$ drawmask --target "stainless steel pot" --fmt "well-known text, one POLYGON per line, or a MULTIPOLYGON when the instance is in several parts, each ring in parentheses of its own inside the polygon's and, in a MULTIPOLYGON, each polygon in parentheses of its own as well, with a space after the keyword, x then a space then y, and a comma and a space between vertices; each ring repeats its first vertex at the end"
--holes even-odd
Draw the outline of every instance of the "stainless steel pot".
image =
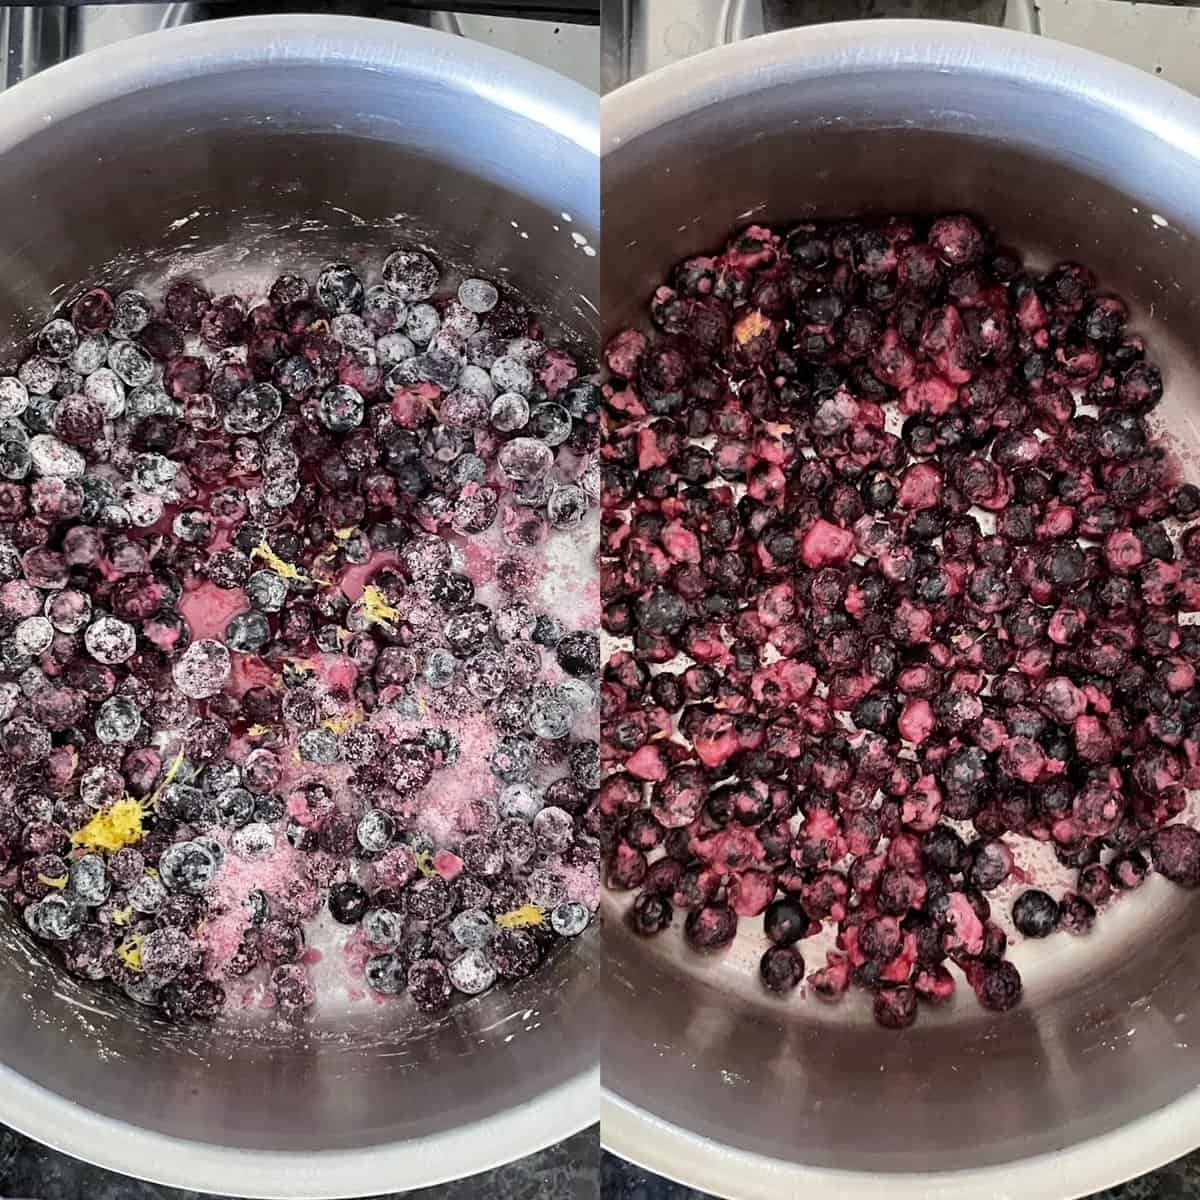
MULTIPOLYGON (((585 348, 593 343, 598 262, 571 233, 594 245, 598 236, 598 101, 580 87, 511 56, 457 39, 388 22, 305 16, 276 16, 190 26, 122 43, 50 70, 0 97, 0 325, 16 337, 33 329, 48 305, 83 282, 104 278, 116 285, 190 268, 238 281, 270 278, 284 266, 309 267, 332 256, 375 262, 396 243, 428 243, 443 259, 506 278, 544 313, 555 314, 585 348)), ((124 1173, 214 1193, 288 1198, 362 1196, 461 1177, 555 1141, 596 1120, 596 946, 587 937, 523 986, 466 1004, 433 1029, 397 1029, 386 1005, 366 1014, 330 1013, 299 1034, 180 1031, 72 984, 6 926, 0 937, 0 1119, 46 1143, 124 1173)))
MULTIPOLYGON (((1154 1167, 1200 1142, 1200 903, 1157 880, 1101 918, 1088 939, 1057 938, 1013 951, 1028 984, 1024 1005, 998 1018, 963 1000, 900 1036, 876 1028, 863 1006, 823 1007, 817 999, 769 1002, 751 977, 752 952, 698 964, 668 935, 647 945, 623 929, 617 897, 607 900, 603 1132, 612 1150, 655 1171, 738 1200, 795 1196, 1061 1199, 1090 1192, 1154 1167)), ((1035 261, 1078 257, 1131 302, 1167 378, 1164 424, 1182 440, 1187 470, 1195 475, 1200 428, 1195 421, 1200 341, 1200 102, 1151 77, 1091 54, 1023 35, 964 25, 887 21, 817 27, 764 37, 713 51, 619 89, 603 101, 603 316, 608 334, 638 318, 663 270, 686 254, 721 245, 732 226, 820 215, 959 209, 978 211, 1035 261)))

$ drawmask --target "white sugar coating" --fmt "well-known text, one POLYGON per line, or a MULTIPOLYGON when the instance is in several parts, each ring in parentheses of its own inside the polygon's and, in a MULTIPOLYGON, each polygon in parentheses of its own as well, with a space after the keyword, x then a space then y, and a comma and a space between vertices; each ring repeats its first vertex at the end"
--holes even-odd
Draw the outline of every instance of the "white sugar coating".
POLYGON ((51 434, 38 434, 30 439, 29 448, 34 469, 43 476, 66 478, 81 478, 86 472, 86 459, 76 450, 51 434))
POLYGON ((128 341, 114 341, 109 347, 108 364, 124 383, 132 387, 136 387, 146 384, 154 377, 156 368, 153 360, 148 353, 138 345, 128 341))
POLYGON ((486 946, 496 934, 497 928, 491 916, 481 909, 466 909, 454 917, 450 924, 451 935, 463 946, 469 948, 486 946))
POLYGON ((201 639, 192 643, 174 665, 172 673, 176 687, 186 696, 193 699, 205 699, 221 692, 231 673, 232 665, 230 653, 222 643, 211 639, 201 639))
POLYGON ((69 365, 74 372, 85 376, 101 368, 107 359, 109 341, 105 334, 84 336, 79 341, 69 360, 69 365))
POLYGON ((532 366, 545 354, 545 343, 531 337, 519 337, 509 341, 505 349, 505 356, 527 366, 532 366))
POLYGON ((13 640, 22 653, 33 656, 40 654, 50 646, 53 640, 54 630, 50 620, 43 616, 32 616, 18 623, 13 632, 13 640))
POLYGON ((469 995, 477 995, 487 990, 496 980, 497 972, 482 949, 475 948, 467 950, 450 964, 447 970, 451 984, 459 991, 469 995))
POLYGON ((430 304, 417 304, 410 309, 406 320, 405 329, 409 338, 419 345, 427 345, 440 328, 441 319, 436 309, 430 304))
POLYGON ((122 415, 125 410, 125 386, 121 379, 111 368, 102 366, 92 371, 84 381, 84 395, 100 404, 104 411, 106 417, 114 419, 122 415))
POLYGON ((15 376, 0 377, 0 418, 12 418, 24 413, 29 403, 29 393, 27 387, 15 376))
POLYGON ((156 524, 162 517, 164 510, 164 504, 161 498, 146 492, 135 492, 126 498, 125 505, 134 526, 141 528, 148 528, 156 524))
POLYGON ((127 661, 136 651, 136 632, 130 624, 110 616, 102 616, 93 621, 84 632, 84 644, 89 654, 98 661, 107 665, 114 665, 127 661))
POLYGON ((489 373, 481 367, 468 364, 462 368, 458 380, 458 389, 478 394, 490 402, 496 394, 496 390, 489 373))
POLYGON ((532 390, 534 381, 532 372, 527 366, 515 358, 505 355, 497 359, 491 367, 490 376, 498 392, 515 392, 527 397, 532 390))
POLYGON ((498 455, 498 461, 505 474, 511 479, 523 481, 538 479, 546 475, 553 463, 553 452, 545 443, 533 438, 518 437, 505 444, 498 455))
POLYGON ((18 380, 27 388, 28 392, 37 395, 48 395, 59 381, 61 373, 58 365, 41 356, 35 355, 24 362, 18 370, 18 380))
POLYGON ((416 353, 416 347, 411 338, 400 332, 394 332, 382 336, 375 344, 375 349, 379 366, 385 369, 390 368, 400 362, 413 357, 416 353))
POLYGON ((558 905, 551 911, 550 918, 551 927, 561 937, 574 937, 582 933, 589 923, 591 914, 587 906, 575 900, 568 900, 558 905))
POLYGON ((457 293, 459 301, 464 307, 477 314, 486 314, 496 307, 499 299, 498 289, 489 281, 477 278, 467 278, 460 285, 457 293))
POLYGON ((275 849, 276 843, 275 835, 270 825, 262 822, 251 822, 234 832, 230 840, 230 851, 239 858, 248 861, 263 861, 269 858, 275 849))
POLYGON ((440 273, 435 263, 423 252, 399 250, 393 253, 383 262, 382 275, 386 286, 405 302, 421 301, 429 299, 437 289, 440 273))

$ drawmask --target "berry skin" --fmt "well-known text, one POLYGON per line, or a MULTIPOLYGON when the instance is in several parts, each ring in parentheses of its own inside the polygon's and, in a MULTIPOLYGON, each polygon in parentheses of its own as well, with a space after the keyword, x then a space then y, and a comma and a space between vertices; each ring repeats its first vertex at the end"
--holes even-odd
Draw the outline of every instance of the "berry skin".
POLYGON ((1029 889, 1021 894, 1013 904, 1013 919, 1017 929, 1026 937, 1037 938, 1045 938, 1055 931, 1059 924, 1060 913, 1058 903, 1045 892, 1035 889, 1029 889))
POLYGON ((768 949, 761 958, 759 969, 760 979, 767 990, 776 993, 784 993, 792 990, 800 983, 804 976, 805 966, 802 956, 791 946, 777 945, 768 949))

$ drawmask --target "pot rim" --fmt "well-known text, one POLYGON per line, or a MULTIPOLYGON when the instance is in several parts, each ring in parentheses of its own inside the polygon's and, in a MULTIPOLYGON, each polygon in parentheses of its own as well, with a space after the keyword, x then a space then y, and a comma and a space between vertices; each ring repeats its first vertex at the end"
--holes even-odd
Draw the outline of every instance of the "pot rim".
MULTIPOLYGON (((332 15, 278 14, 203 22, 150 33, 95 50, 46 70, 0 96, 0 154, 54 123, 116 97, 220 71, 261 64, 338 65, 453 82, 456 87, 541 124, 593 156, 599 154, 599 99, 582 85, 519 57, 460 37, 391 21, 332 15)), ((282 1200, 330 1200, 429 1186, 479 1173, 553 1144, 595 1123, 599 1107, 599 1065, 594 1065, 561 1082, 534 1100, 448 1131, 410 1141, 339 1151, 256 1151, 173 1138, 92 1112, 0 1064, 0 1120, 33 1139, 107 1169, 168 1186, 282 1200)), ((598 196, 595 211, 579 215, 598 225, 598 196)))
MULTIPOLYGON (((602 158, 645 134, 705 108, 780 85, 847 75, 924 69, 934 73, 966 73, 1074 96, 1112 113, 1191 158, 1200 159, 1200 100, 1170 83, 1096 53, 1022 32, 948 21, 886 20, 836 22, 782 31, 711 49, 624 85, 602 98, 602 158)), ((628 1100, 605 1077, 601 1101, 602 1142, 607 1149, 645 1169, 684 1184, 738 1200, 769 1200, 816 1195, 858 1200, 875 1200, 882 1192, 914 1200, 995 1200, 999 1196, 1020 1196, 1028 1200, 1065 1200, 1111 1187, 1174 1160, 1200 1145, 1200 1090, 1187 1095, 1116 1130, 1053 1152, 976 1169, 946 1172, 876 1173, 819 1168, 735 1149, 661 1118, 628 1100)))

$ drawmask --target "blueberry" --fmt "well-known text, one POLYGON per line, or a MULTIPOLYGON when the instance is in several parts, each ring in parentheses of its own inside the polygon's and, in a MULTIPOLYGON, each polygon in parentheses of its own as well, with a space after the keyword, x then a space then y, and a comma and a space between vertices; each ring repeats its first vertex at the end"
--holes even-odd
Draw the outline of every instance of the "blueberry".
POLYGON ((151 914, 157 911, 167 898, 166 890, 161 880, 145 874, 128 887, 127 894, 128 902, 135 912, 151 914))
POLYGON ((356 833, 357 841, 364 851, 371 854, 382 853, 390 847, 395 837, 395 823, 390 814, 380 809, 369 809, 358 822, 356 833))
POLYGON ((587 926, 590 920, 590 914, 585 905, 575 901, 565 901, 552 909, 550 915, 551 928, 561 937, 567 938, 578 936, 587 926))
POLYGON ((396 251, 385 260, 382 269, 383 282, 403 301, 408 302, 428 300, 436 290, 439 279, 439 272, 433 261, 426 255, 418 251, 396 251))
POLYGON ((232 434, 248 434, 263 433, 280 415, 283 408, 282 395, 272 383, 262 382, 246 388, 224 406, 223 424, 226 431, 232 434))
POLYGON ((216 808, 219 820, 226 825, 238 828, 247 824, 254 818, 255 806, 255 799, 252 793, 240 786, 234 786, 216 793, 216 808))
POLYGON ((87 854, 71 863, 70 872, 70 889, 75 898, 83 904, 92 907, 100 906, 108 898, 110 886, 104 860, 99 854, 87 854))
POLYGON ((457 914, 450 923, 450 932, 459 944, 468 948, 481 948, 486 946, 496 934, 496 926, 490 915, 478 909, 467 909, 457 914))
POLYGON ((447 970, 448 979, 454 989, 466 995, 477 995, 484 992, 493 985, 497 977, 497 970, 489 960, 484 950, 477 948, 470 948, 451 962, 447 970))
POLYGON ((321 304, 332 313, 336 314, 361 311, 365 294, 364 285, 351 265, 344 263, 330 263, 323 267, 319 274, 316 287, 316 295, 321 304))
POLYGON ((589 505, 587 496, 582 489, 573 484, 553 486, 547 499, 547 513, 554 528, 562 530, 571 528, 581 523, 587 515, 589 505))
POLYGON ((361 921, 369 906, 370 899, 366 891, 357 883, 349 881, 336 884, 330 891, 328 903, 330 913, 334 920, 341 924, 352 925, 361 921))
POLYGON ((404 923, 402 917, 391 909, 383 908, 375 908, 366 910, 361 921, 364 937, 370 945, 383 949, 389 949, 399 945, 404 934, 404 923))
POLYGON ((235 615, 227 624, 224 635, 224 641, 231 650, 244 653, 258 653, 270 643, 272 637, 269 621, 263 613, 254 610, 235 615))
POLYGON ((559 446, 570 437, 572 426, 570 414, 557 403, 547 402, 535 406, 531 411, 528 423, 528 434, 551 447, 559 446))
POLYGON ((596 674, 599 670, 599 638, 594 632, 578 631, 566 635, 558 643, 555 648, 558 663, 567 674, 576 677, 584 677, 596 674))
POLYGON ((808 931, 809 919, 799 905, 791 898, 781 898, 770 903, 764 913, 764 930, 768 938, 777 945, 789 945, 805 937, 808 931))
POLYGON ((364 418, 365 408, 363 398, 356 389, 344 384, 339 384, 326 390, 320 400, 318 414, 322 424, 334 433, 346 433, 362 424, 364 418))
POLYGON ((387 995, 395 995, 404 991, 407 979, 407 965, 403 959, 394 954, 388 953, 369 958, 365 965, 365 977, 368 984, 374 991, 387 995))
POLYGON ((169 890, 192 894, 201 894, 211 886, 217 872, 217 861, 211 850, 194 841, 173 844, 164 851, 160 859, 159 868, 161 879, 169 890))
POLYGON ((104 744, 121 744, 133 741, 142 725, 142 717, 136 705, 129 699, 123 696, 114 696, 103 702, 97 711, 94 725, 97 738, 104 744))
POLYGON ((67 896, 52 894, 26 907, 23 914, 26 923, 35 936, 48 941, 67 941, 80 932, 84 923, 84 909, 67 896))
POLYGON ((759 972, 762 983, 770 992, 783 993, 794 989, 804 977, 805 966, 803 958, 791 945, 776 945, 769 948, 763 955, 760 961, 759 972))

